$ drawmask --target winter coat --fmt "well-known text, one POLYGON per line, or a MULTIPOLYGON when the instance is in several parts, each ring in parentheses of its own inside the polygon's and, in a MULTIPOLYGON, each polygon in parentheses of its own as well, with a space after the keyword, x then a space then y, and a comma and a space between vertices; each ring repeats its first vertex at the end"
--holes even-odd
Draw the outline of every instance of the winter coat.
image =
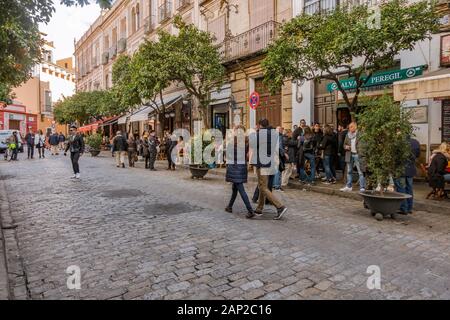
POLYGON ((239 164, 238 161, 237 142, 237 138, 235 138, 233 143, 228 145, 227 148, 234 148, 234 161, 227 161, 226 174, 226 181, 234 183, 246 183, 248 178, 247 155, 248 157, 248 144, 246 141, 246 145, 244 159, 239 159, 239 164))
POLYGON ((128 144, 125 138, 121 135, 117 135, 113 140, 113 152, 122 152, 127 151, 128 147, 128 144))
POLYGON ((52 134, 51 136, 50 134, 49 140, 49 144, 53 146, 55 146, 59 144, 59 136, 56 134, 52 134))
POLYGON ((128 152, 136 152, 137 150, 137 144, 136 140, 131 137, 128 140, 127 145, 128 143, 128 149, 127 147, 128 152))
POLYGON ((142 143, 143 149, 142 155, 146 158, 150 156, 149 151, 149 147, 148 138, 144 138, 142 143))
POLYGON ((36 145, 35 144, 35 134, 33 133, 27 133, 25 137, 25 142, 26 140, 27 145, 32 146, 36 145))
POLYGON ((417 172, 416 166, 415 164, 416 160, 420 155, 420 146, 419 142, 415 139, 410 138, 409 141, 411 149, 411 155, 405 166, 405 177, 412 177, 416 176, 417 172))
POLYGON ((346 151, 344 148, 344 142, 346 138, 348 131, 349 130, 345 129, 343 130, 337 134, 338 139, 337 152, 339 156, 345 156, 346 151))
POLYGON ((260 147, 262 147, 262 143, 266 144, 266 157, 270 159, 272 155, 271 144, 271 139, 272 127, 268 127, 268 128, 261 129, 256 132, 256 141, 257 151, 256 149, 257 155, 256 153, 257 160, 256 167, 259 168, 270 168, 271 166, 271 161, 267 161, 267 163, 262 163, 260 157, 260 147), (266 135, 265 137, 262 135, 266 135))
POLYGON ((304 141, 301 147, 301 151, 304 155, 306 153, 310 154, 313 154, 315 151, 317 146, 316 141, 317 138, 313 135, 306 135, 308 136, 304 136, 304 141))
MULTIPOLYGON (((360 134, 358 130, 356 133, 356 149, 359 160, 361 170, 364 172, 368 171, 367 170, 367 165, 365 152, 364 147, 364 143, 361 143, 360 138, 360 134)), ((351 149, 351 140, 349 137, 350 132, 348 132, 345 138, 344 143, 344 147, 348 145, 351 149)), ((345 150, 345 162, 349 163, 351 158, 351 150, 345 150)))
POLYGON ((444 175, 446 174, 446 170, 450 156, 450 155, 439 152, 433 152, 434 154, 431 162, 428 169, 429 183, 430 187, 444 189, 445 185, 444 175))
POLYGON ((77 152, 84 153, 85 146, 83 136, 82 138, 81 134, 78 133, 74 135, 69 137, 67 145, 65 149, 65 153, 66 152, 70 149, 70 152, 77 152))
POLYGON ((287 162, 285 163, 294 163, 296 159, 297 153, 297 141, 292 138, 294 137, 289 138, 288 136, 284 136, 283 139, 284 140, 283 143, 287 154, 289 159, 285 161, 287 162))
POLYGON ((35 137, 35 142, 34 144, 39 148, 44 147, 45 143, 45 137, 44 135, 36 134, 35 137))
POLYGON ((324 151, 324 156, 335 156, 336 154, 337 144, 336 137, 333 135, 324 135, 321 141, 318 146, 318 149, 324 151))
POLYGON ((59 142, 65 142, 65 137, 62 133, 60 136, 59 134, 58 140, 59 138, 59 142))
POLYGON ((156 155, 157 151, 157 145, 158 145, 157 141, 155 137, 149 137, 148 142, 149 153, 153 155, 156 155))

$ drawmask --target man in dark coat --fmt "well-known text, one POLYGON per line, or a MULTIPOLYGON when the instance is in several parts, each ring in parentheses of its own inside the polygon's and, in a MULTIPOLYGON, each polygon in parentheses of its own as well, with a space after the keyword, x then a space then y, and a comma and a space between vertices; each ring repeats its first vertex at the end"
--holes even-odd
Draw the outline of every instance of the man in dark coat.
POLYGON ((116 161, 116 166, 119 167, 125 168, 125 156, 127 152, 128 148, 128 144, 127 141, 120 131, 117 131, 116 135, 114 138, 112 143, 113 145, 112 151, 115 153, 116 161))
POLYGON ((172 152, 176 146, 177 144, 177 142, 176 137, 172 137, 172 135, 168 132, 166 132, 165 140, 164 142, 165 146, 165 150, 168 163, 168 167, 167 170, 175 170, 175 164, 172 158, 172 152))
POLYGON ((28 159, 33 159, 34 155, 35 141, 35 135, 32 130, 31 128, 25 137, 25 140, 27 144, 27 147, 28 159))
POLYGON ((70 129, 70 134, 67 145, 65 149, 64 156, 66 156, 67 151, 71 150, 70 151, 71 160, 74 173, 74 176, 71 178, 80 179, 80 171, 78 162, 80 157, 84 152, 85 147, 83 138, 81 134, 77 131, 77 127, 73 125, 70 129))
POLYGON ((151 131, 150 136, 148 140, 149 156, 149 169, 152 171, 156 171, 155 167, 154 167, 157 156, 157 142, 156 135, 155 131, 151 131))
POLYGON ((411 137, 407 139, 410 146, 411 155, 405 165, 404 175, 394 180, 395 187, 397 192, 404 193, 411 195, 411 198, 404 201, 401 205, 399 213, 403 214, 407 214, 412 213, 413 205, 413 177, 417 175, 415 161, 420 155, 420 146, 419 142, 415 139, 411 137))
POLYGON ((59 141, 59 135, 55 132, 51 134, 49 138, 49 143, 51 147, 51 149, 52 155, 59 155, 58 149, 59 141))

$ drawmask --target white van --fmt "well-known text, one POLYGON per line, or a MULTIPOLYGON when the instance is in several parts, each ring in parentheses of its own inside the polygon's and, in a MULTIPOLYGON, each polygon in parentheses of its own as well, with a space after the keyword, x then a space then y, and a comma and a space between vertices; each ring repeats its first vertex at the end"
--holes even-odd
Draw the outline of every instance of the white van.
POLYGON ((14 131, 17 132, 18 139, 19 143, 19 152, 23 152, 23 142, 19 131, 17 130, 0 130, 0 153, 3 153, 7 148, 6 140, 12 135, 14 131))

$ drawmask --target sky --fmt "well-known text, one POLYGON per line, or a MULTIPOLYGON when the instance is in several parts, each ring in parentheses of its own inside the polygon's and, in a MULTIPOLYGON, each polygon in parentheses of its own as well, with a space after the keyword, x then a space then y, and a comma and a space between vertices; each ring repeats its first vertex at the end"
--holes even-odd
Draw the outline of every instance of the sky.
POLYGON ((56 10, 53 14, 51 20, 47 25, 43 24, 40 24, 40 31, 47 34, 46 41, 54 41, 55 51, 55 60, 72 56, 74 52, 74 38, 78 40, 95 20, 100 14, 100 8, 96 3, 83 7, 76 6, 68 7, 61 5, 59 0, 54 0, 56 10))

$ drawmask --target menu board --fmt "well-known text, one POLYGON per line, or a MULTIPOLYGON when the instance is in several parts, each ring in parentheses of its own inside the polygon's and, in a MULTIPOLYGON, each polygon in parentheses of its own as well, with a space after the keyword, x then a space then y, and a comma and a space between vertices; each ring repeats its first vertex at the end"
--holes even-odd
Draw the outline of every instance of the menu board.
POLYGON ((443 100, 442 103, 442 141, 449 142, 450 142, 450 100, 443 100))

